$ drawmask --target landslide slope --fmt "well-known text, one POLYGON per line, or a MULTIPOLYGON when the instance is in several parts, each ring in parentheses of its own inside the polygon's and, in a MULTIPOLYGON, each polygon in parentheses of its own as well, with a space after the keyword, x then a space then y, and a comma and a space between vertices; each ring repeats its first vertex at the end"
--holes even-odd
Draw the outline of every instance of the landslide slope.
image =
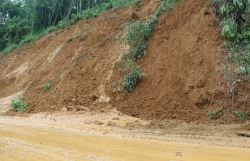
MULTIPOLYGON (((123 52, 127 51, 128 47, 121 42, 126 33, 126 28, 118 30, 125 22, 136 20, 144 21, 154 13, 160 0, 142 0, 139 11, 137 11, 138 6, 132 5, 128 7, 107 11, 94 19, 82 20, 64 30, 60 29, 32 43, 15 50, 11 53, 1 56, 0 72, 0 98, 4 98, 15 93, 29 89, 23 94, 23 99, 29 102, 27 113, 62 111, 80 111, 91 110, 104 112, 112 108, 116 108, 123 113, 145 119, 176 119, 186 121, 194 121, 205 122, 210 121, 207 117, 207 111, 218 109, 218 94, 220 74, 217 64, 222 42, 217 24, 208 8, 209 2, 205 0, 187 0, 177 3, 173 10, 169 10, 160 17, 148 41, 147 52, 137 63, 146 74, 146 78, 139 83, 133 93, 125 92, 115 93, 109 84, 121 80, 117 65, 123 52), (112 37, 99 46, 88 55, 82 57, 69 66, 73 60, 86 53, 114 32, 112 37), (44 91, 42 84, 53 77, 57 77, 52 83, 51 89, 44 91), (114 39, 116 35, 121 35, 120 42, 114 39), (61 73, 65 68, 65 72, 61 73)), ((15 111, 11 110, 6 113, 11 114, 15 111)))
POLYGON ((219 67, 217 64, 221 51, 220 51, 222 42, 218 25, 212 16, 208 8, 209 4, 206 0, 187 0, 176 4, 171 14, 165 14, 159 18, 157 25, 154 27, 153 32, 148 41, 147 53, 140 60, 138 64, 145 70, 146 76, 145 80, 140 82, 133 93, 121 93, 118 97, 113 94, 113 105, 121 111, 129 115, 147 119, 175 119, 187 121, 208 121, 207 115, 209 110, 215 110, 219 107, 217 103, 219 86, 218 83, 220 78, 219 67))

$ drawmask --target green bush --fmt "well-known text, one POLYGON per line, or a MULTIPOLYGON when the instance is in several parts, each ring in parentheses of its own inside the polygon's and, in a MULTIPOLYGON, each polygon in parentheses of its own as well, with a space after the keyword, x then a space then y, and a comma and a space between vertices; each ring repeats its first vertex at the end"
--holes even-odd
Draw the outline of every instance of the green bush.
POLYGON ((146 25, 143 23, 138 21, 133 23, 129 26, 129 27, 127 31, 127 36, 124 42, 130 46, 133 57, 133 59, 137 60, 138 59, 145 53, 146 46, 147 44, 146 39, 149 35, 150 34, 152 29, 147 25, 146 25))
POLYGON ((243 43, 246 44, 250 42, 249 37, 250 39, 250 4, 249 0, 212 0, 218 13, 219 13, 221 22, 220 25, 222 29, 221 33, 223 37, 224 37, 230 41, 233 42, 243 43))
POLYGON ((63 29, 65 29, 67 24, 67 21, 63 20, 61 20, 60 22, 59 20, 58 27, 59 27, 63 29))
POLYGON ((226 48, 229 52, 228 56, 229 60, 235 62, 238 67, 236 74, 241 75, 245 75, 250 74, 250 1, 248 0, 212 0, 213 3, 217 11, 220 20, 221 34, 227 40, 227 44, 226 48))
POLYGON ((19 96, 15 96, 11 101, 11 107, 12 107, 17 110, 20 111, 24 111, 28 105, 28 103, 26 102, 21 102, 18 97, 19 96))
POLYGON ((222 29, 221 30, 221 35, 229 40, 234 40, 235 36, 237 35, 236 32, 236 26, 234 20, 231 18, 227 19, 225 19, 221 21, 220 25, 222 29))
POLYGON ((166 7, 172 6, 176 1, 177 0, 164 0, 162 4, 158 7, 157 11, 152 15, 151 14, 150 18, 143 23, 144 22, 137 21, 131 24, 128 28, 127 32, 127 36, 125 42, 127 44, 130 46, 132 55, 134 60, 135 60, 139 59, 142 55, 146 53, 145 48, 146 50, 147 42, 147 38, 151 35, 152 29, 152 27, 156 22, 158 18, 166 9, 166 7))
POLYGON ((236 110, 234 114, 241 120, 245 120, 247 116, 246 115, 245 111, 240 110, 236 110))
POLYGON ((137 66, 133 68, 131 72, 128 73, 125 77, 123 81, 123 86, 128 90, 131 92, 135 90, 134 89, 136 85, 139 80, 145 77, 145 74, 141 72, 140 68, 141 67, 137 66))

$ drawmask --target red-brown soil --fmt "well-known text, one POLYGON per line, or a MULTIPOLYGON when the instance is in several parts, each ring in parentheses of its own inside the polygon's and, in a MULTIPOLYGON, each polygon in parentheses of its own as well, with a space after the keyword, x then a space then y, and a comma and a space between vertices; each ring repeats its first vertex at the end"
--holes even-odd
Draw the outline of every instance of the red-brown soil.
MULTIPOLYGON (((208 112, 212 110, 221 110, 230 98, 226 91, 220 86, 221 78, 220 66, 218 65, 223 41, 220 36, 218 25, 208 9, 209 1, 205 0, 186 0, 177 3, 172 11, 168 11, 161 16, 153 30, 152 34, 148 40, 147 53, 137 62, 146 74, 146 78, 139 83, 133 93, 126 92, 116 93, 109 85, 120 80, 121 76, 116 65, 122 53, 128 50, 127 46, 123 44, 121 39, 125 37, 126 29, 117 30, 125 23, 136 19, 143 21, 153 14, 160 0, 143 0, 141 4, 141 10, 137 12, 135 6, 131 6, 104 12, 100 16, 93 19, 78 21, 75 25, 68 26, 65 30, 59 29, 36 41, 12 52, 1 56, 0 71, 0 99, 29 88, 22 98, 30 103, 25 113, 64 111, 84 111, 88 110, 104 112, 114 108, 125 114, 145 119, 175 119, 190 122, 215 122, 207 117, 208 112), (117 31, 113 36, 89 54, 80 58, 70 66, 68 66, 74 59, 86 53, 101 42, 115 31, 117 31), (42 84, 56 76, 60 76, 52 82, 51 89, 44 91, 42 84), (113 39, 118 35, 122 35, 120 41, 113 39), (66 68, 65 73, 59 73, 66 68)), ((234 122, 238 119, 231 113, 224 117, 218 118, 218 122, 234 122)), ((14 114, 12 109, 5 114, 14 114)))
MULTIPOLYGON (((208 9, 209 2, 203 0, 195 1, 188 0, 177 4, 171 14, 165 14, 159 18, 157 25, 153 30, 152 36, 148 40, 147 54, 142 57, 138 63, 145 71, 146 75, 146 79, 140 82, 133 93, 123 93, 117 96, 113 94, 113 103, 116 108, 127 114, 146 119, 175 119, 189 121, 204 121, 208 119, 206 116, 207 105, 214 106, 211 102, 215 99, 214 94, 219 87, 218 84, 220 76, 219 69, 217 65, 219 55, 222 42, 218 28, 218 24, 214 20, 208 9), (207 98, 207 102, 202 101, 207 98)), ((213 107, 208 108, 213 109, 213 107)))

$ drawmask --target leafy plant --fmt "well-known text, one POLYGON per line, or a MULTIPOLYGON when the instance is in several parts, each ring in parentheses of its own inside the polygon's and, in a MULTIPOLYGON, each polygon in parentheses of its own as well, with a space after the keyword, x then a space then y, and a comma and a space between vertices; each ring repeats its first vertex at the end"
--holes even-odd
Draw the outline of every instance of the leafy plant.
POLYGON ((43 84, 44 91, 45 90, 47 90, 51 88, 51 81, 47 81, 47 82, 43 84))
POLYGON ((141 22, 138 21, 133 23, 129 26, 127 33, 127 36, 125 40, 125 43, 129 45, 131 49, 131 54, 132 52, 133 59, 137 60, 138 59, 144 54, 145 54, 146 44, 147 44, 146 39, 150 34, 152 29, 147 25, 141 22))
POLYGON ((125 77, 123 81, 123 84, 124 88, 125 88, 131 92, 134 90, 137 83, 140 79, 145 77, 145 74, 141 72, 140 68, 141 67, 137 66, 133 68, 131 72, 128 73, 125 77))
POLYGON ((29 103, 20 101, 17 95, 15 95, 15 96, 11 101, 11 107, 12 107, 17 110, 20 111, 24 111, 28 105, 28 104, 29 103))
POLYGON ((115 41, 119 41, 122 35, 123 34, 118 34, 114 39, 115 41))
POLYGON ((144 22, 137 21, 132 23, 131 24, 127 30, 127 34, 125 40, 125 44, 129 45, 130 49, 126 53, 122 55, 122 59, 120 63, 118 64, 119 68, 120 74, 124 75, 123 82, 123 87, 127 89, 128 91, 132 92, 135 88, 136 85, 139 80, 145 77, 145 74, 141 72, 140 66, 136 66, 134 61, 137 61, 140 57, 146 53, 147 42, 147 38, 151 35, 152 28, 155 24, 159 16, 165 11, 166 7, 168 7, 172 5, 177 1, 175 0, 164 0, 160 6, 159 6, 154 14, 150 16, 151 17, 144 22))
POLYGON ((233 40, 235 38, 236 34, 236 28, 234 20, 230 18, 231 19, 225 19, 222 21, 221 21, 220 25, 222 28, 221 35, 229 40, 233 40))
POLYGON ((127 32, 127 36, 125 40, 125 43, 129 45, 131 49, 130 48, 132 55, 133 59, 135 60, 139 59, 142 55, 146 53, 145 48, 146 50, 147 42, 147 38, 151 35, 152 27, 156 22, 159 16, 165 11, 166 7, 168 7, 172 5, 177 1, 175 0, 164 0, 163 2, 158 8, 154 14, 150 16, 150 18, 143 23, 139 21, 137 21, 131 24, 128 29, 127 32))
POLYGON ((241 120, 242 120, 242 121, 246 119, 247 116, 246 115, 245 111, 240 110, 236 110, 234 114, 241 120))
POLYGON ((217 111, 209 111, 207 115, 210 119, 215 119, 216 115, 217 115, 217 111))
POLYGON ((232 42, 243 43, 245 44, 249 42, 250 32, 249 28, 250 26, 250 2, 247 0, 230 0, 232 1, 224 0, 213 0, 214 5, 217 6, 218 11, 216 11, 220 14, 220 18, 221 22, 220 25, 222 29, 222 36, 232 42))
POLYGON ((248 0, 212 0, 213 3, 216 9, 219 16, 221 31, 221 35, 226 38, 227 44, 226 49, 228 49, 228 56, 229 60, 234 62, 237 66, 238 68, 236 72, 235 73, 239 75, 250 75, 250 39, 250 1, 248 0))
POLYGON ((68 23, 64 20, 60 20, 62 21, 59 21, 58 26, 63 29, 65 29, 67 24, 68 23))

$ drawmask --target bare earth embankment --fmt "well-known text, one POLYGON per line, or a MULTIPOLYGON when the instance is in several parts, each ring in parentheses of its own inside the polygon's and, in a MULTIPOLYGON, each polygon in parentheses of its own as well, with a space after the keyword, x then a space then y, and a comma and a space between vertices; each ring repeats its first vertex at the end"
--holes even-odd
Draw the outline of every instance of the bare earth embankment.
MULTIPOLYGON (((250 159, 250 138, 240 136, 235 133, 239 131, 250 131, 250 123, 246 121, 242 122, 233 114, 233 110, 248 107, 248 85, 246 81, 236 85, 237 94, 233 103, 229 91, 229 87, 223 77, 221 62, 224 57, 222 50, 223 40, 220 36, 218 25, 208 8, 211 4, 206 0, 186 0, 178 2, 172 9, 168 9, 159 19, 148 40, 147 52, 137 63, 146 74, 145 79, 141 80, 133 93, 125 91, 118 93, 110 86, 114 82, 118 82, 122 78, 119 72, 118 64, 122 53, 127 51, 128 47, 123 42, 126 32, 126 27, 119 30, 125 23, 136 20, 144 21, 152 15, 159 4, 159 0, 142 0, 139 12, 134 5, 108 11, 93 19, 81 20, 65 29, 59 29, 33 42, 0 57, 0 160, 6 161, 13 160, 128 160, 176 160, 184 160, 188 161, 209 160, 242 161, 250 159), (18 112, 8 106, 15 94, 30 104, 24 112, 18 112), (210 111, 221 111, 217 119, 210 119, 208 115, 210 111), (50 90, 44 90, 43 85, 46 81, 53 79, 50 90), (114 35, 89 54, 83 56, 112 34, 114 35), (116 40, 115 36, 120 36, 120 40, 116 40)), ((249 114, 248 108, 245 113, 249 114)))

